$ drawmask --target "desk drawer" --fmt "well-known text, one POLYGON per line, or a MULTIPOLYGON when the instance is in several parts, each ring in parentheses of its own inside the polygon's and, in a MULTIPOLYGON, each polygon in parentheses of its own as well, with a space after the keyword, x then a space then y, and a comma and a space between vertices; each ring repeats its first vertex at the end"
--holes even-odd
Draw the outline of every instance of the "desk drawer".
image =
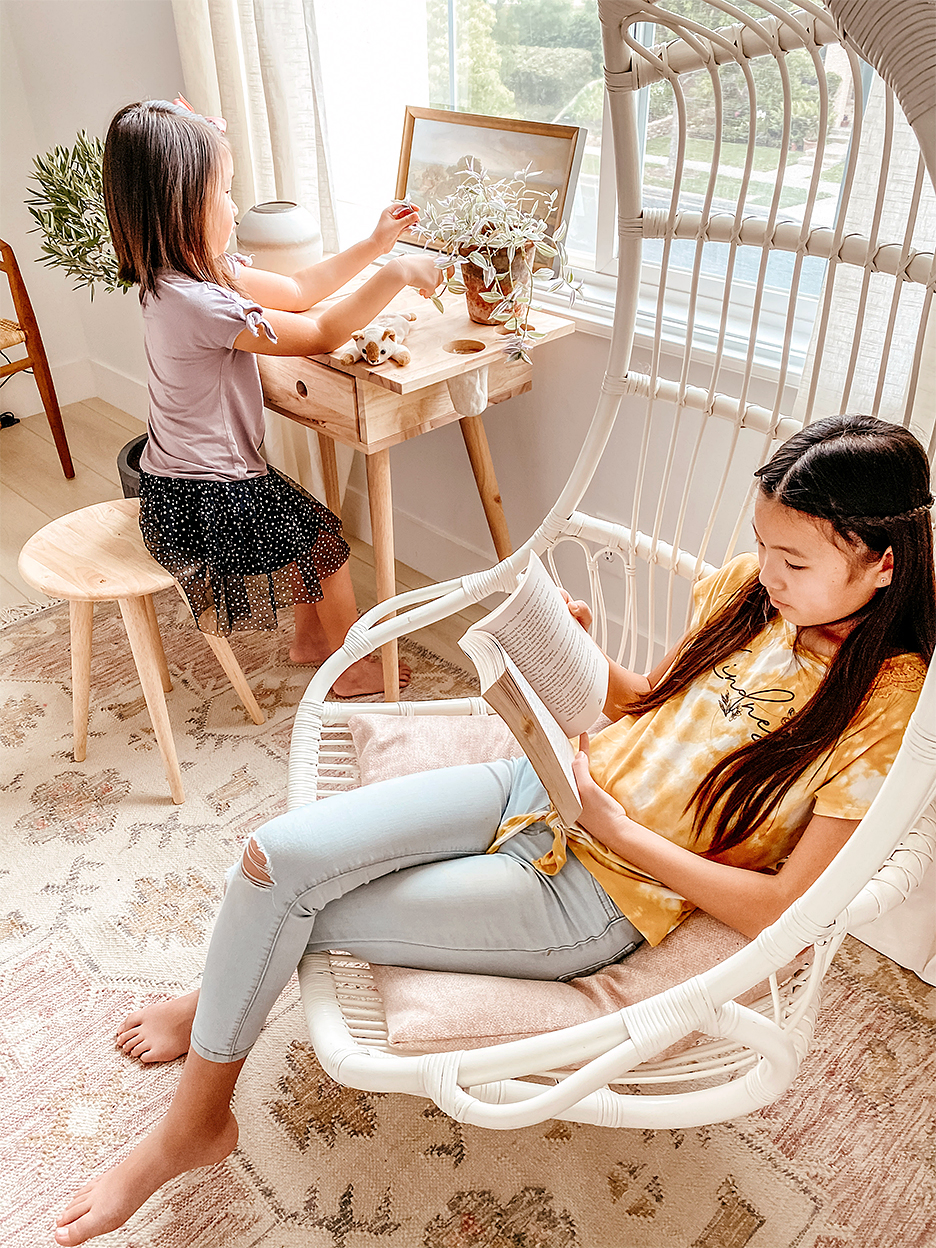
POLYGON ((333 432, 342 441, 358 441, 358 425, 354 378, 305 358, 268 356, 260 355, 258 361, 265 400, 269 406, 283 409, 309 426, 333 432))

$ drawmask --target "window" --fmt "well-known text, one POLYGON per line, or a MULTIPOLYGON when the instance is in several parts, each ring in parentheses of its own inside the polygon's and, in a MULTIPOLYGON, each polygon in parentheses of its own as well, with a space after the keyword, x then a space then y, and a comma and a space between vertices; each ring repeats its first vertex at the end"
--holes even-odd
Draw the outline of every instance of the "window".
POLYGON ((567 247, 576 265, 595 270, 604 86, 601 30, 595 0, 426 0, 430 106, 463 111, 586 127, 588 132, 570 225, 567 247))
MULTIPOLYGON (((588 136, 570 224, 568 247, 576 268, 613 276, 616 262, 616 221, 613 162, 609 144, 603 154, 603 51, 595 0, 426 0, 430 105, 463 111, 522 117, 587 127, 588 136)), ((753 171, 746 202, 753 215, 766 215, 778 162, 785 161, 779 218, 800 222, 819 136, 819 108, 812 57, 804 50, 793 50, 784 58, 793 104, 789 146, 782 152, 783 81, 775 60, 769 56, 752 61, 757 123, 753 171)), ((830 101, 820 183, 812 218, 816 225, 834 225, 854 103, 845 51, 835 44, 825 53, 830 101)), ((644 138, 645 206, 668 208, 676 159, 674 92, 663 80, 640 92, 639 111, 644 138)), ((705 68, 679 76, 689 122, 679 207, 689 210, 701 206, 714 150, 716 112, 710 75, 705 68)), ((732 64, 722 69, 722 146, 713 208, 733 208, 746 151, 749 100, 742 70, 732 64)), ((825 260, 805 258, 799 286, 806 336, 825 273, 825 260)), ((726 244, 706 243, 702 270, 717 298, 725 272, 726 244)), ((775 291, 788 291, 794 256, 777 252, 770 257, 767 282, 775 291)), ((744 305, 743 286, 754 281, 760 253, 741 248, 732 280, 744 305)), ((710 26, 713 8, 696 0, 668 0, 667 9, 710 26)), ((646 23, 636 28, 636 37, 647 46, 670 41, 673 33, 646 23)), ((688 240, 675 242, 671 263, 691 265, 696 243, 688 240)), ((643 250, 649 279, 663 244, 647 241, 643 250)), ((738 7, 764 18, 762 8, 742 3, 738 7)), ((779 0, 783 8, 796 12, 796 0, 779 0)))

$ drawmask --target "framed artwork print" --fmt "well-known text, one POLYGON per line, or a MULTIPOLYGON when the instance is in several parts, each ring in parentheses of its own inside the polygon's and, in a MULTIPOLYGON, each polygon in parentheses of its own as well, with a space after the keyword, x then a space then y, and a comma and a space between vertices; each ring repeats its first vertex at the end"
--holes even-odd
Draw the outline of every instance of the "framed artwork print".
MULTIPOLYGON (((458 187, 458 174, 472 163, 483 168, 492 182, 511 177, 530 166, 527 183, 530 192, 541 197, 539 205, 530 210, 547 220, 550 234, 569 216, 587 132, 584 128, 407 106, 395 198, 406 199, 421 208, 450 194, 458 187), (549 209, 549 194, 556 192, 555 204, 549 209)), ((421 244, 425 241, 406 231, 400 241, 421 244)))

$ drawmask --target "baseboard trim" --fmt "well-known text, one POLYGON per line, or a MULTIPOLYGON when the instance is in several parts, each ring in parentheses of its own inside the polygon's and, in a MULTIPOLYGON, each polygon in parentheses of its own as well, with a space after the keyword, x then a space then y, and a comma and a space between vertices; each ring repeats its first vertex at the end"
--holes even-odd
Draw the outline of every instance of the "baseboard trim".
MULTIPOLYGON (((475 547, 395 506, 394 511, 394 543, 396 559, 417 570, 435 582, 440 582, 493 566, 497 559, 493 546, 488 550, 475 547)), ((366 493, 349 484, 342 502, 342 517, 345 528, 352 536, 372 545, 369 511, 366 493)))
MULTIPOLYGON (((59 403, 62 407, 91 398, 100 398, 146 424, 149 404, 146 384, 98 361, 86 359, 56 365, 52 370, 53 381, 59 403)), ((3 391, 2 406, 18 415, 33 416, 43 412, 34 379, 26 374, 14 374, 3 391)))
POLYGON ((146 424, 149 407, 148 389, 146 384, 99 361, 91 361, 91 370, 94 378, 91 396, 100 398, 146 424))
MULTIPOLYGON (((60 406, 80 401, 94 394, 94 379, 91 363, 87 358, 56 365, 52 370, 53 381, 60 406)), ((12 374, 3 389, 1 404, 4 411, 10 410, 20 417, 41 414, 43 409, 34 378, 26 373, 12 374)))

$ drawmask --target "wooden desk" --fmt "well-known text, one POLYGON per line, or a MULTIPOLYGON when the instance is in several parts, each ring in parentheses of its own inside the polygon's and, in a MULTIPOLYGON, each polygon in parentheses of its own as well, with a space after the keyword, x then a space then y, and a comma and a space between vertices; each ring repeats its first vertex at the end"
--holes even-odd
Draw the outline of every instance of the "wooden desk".
MULTIPOLYGON (((378 599, 387 599, 396 593, 389 447, 455 421, 459 423, 498 559, 511 554, 512 548, 481 415, 465 415, 454 405, 448 382, 487 369, 487 405, 494 405, 532 388, 532 367, 522 362, 509 364, 503 354, 504 338, 498 327, 475 325, 468 317, 463 295, 442 295, 446 311, 441 315, 433 305, 407 289, 393 301, 389 310, 417 312, 406 344, 412 355, 411 364, 401 367, 390 360, 374 368, 363 362, 348 366, 339 364, 336 353, 307 357, 258 356, 265 406, 317 431, 322 458, 328 507, 341 514, 334 444, 339 441, 365 454, 378 599)), ((543 336, 535 345, 572 333, 575 327, 569 320, 536 311, 530 322, 543 336)), ((398 698, 396 642, 382 648, 385 698, 398 698)))

